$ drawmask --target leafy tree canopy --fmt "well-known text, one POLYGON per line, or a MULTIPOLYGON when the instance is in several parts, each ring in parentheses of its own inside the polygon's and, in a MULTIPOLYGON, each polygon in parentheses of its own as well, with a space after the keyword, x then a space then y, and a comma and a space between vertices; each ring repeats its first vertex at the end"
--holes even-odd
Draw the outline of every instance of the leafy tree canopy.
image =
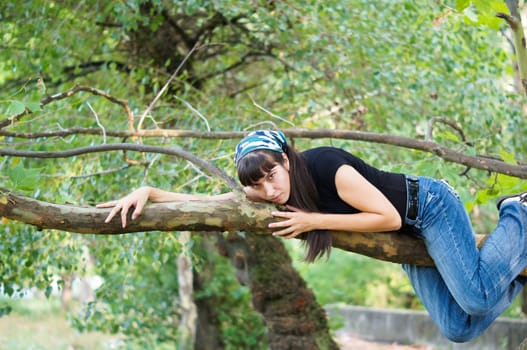
MULTIPOLYGON (((0 148, 49 152, 123 141, 184 149, 234 175, 232 153, 235 139, 165 137, 162 133, 153 138, 136 132, 161 130, 236 131, 270 127, 343 129, 376 132, 424 139, 433 124, 433 140, 467 154, 501 158, 511 163, 525 164, 524 99, 515 91, 512 49, 504 22, 488 14, 507 10, 501 1, 416 2, 412 1, 293 1, 143 1, 109 2, 90 0, 80 2, 27 0, 0 4, 0 32, 2 36, 0 55, 0 148), (70 90, 70 95, 56 95, 70 90)), ((184 249, 173 236, 139 234, 122 237, 83 237, 60 232, 43 232, 3 219, 0 243, 2 285, 10 296, 21 286, 49 287, 52 277, 85 269, 91 259, 94 271, 109 281, 97 296, 108 308, 105 313, 94 303, 88 309, 91 326, 78 320, 78 327, 104 327, 116 332, 139 335, 137 327, 154 329, 158 341, 174 341, 169 315, 177 315, 177 305, 167 303, 178 288, 175 273, 175 256, 184 249), (126 322, 119 320, 139 304, 143 307, 126 322)), ((121 196, 144 183, 176 191, 218 193, 229 189, 223 182, 186 161, 174 157, 143 153, 106 152, 59 159, 37 159, 29 157, 0 157, 0 187, 59 203, 92 204, 121 196)), ((300 148, 329 143, 347 148, 385 170, 403 171, 448 178, 460 191, 470 210, 500 193, 524 187, 518 179, 442 162, 435 155, 376 144, 337 139, 313 140, 295 138, 295 145, 300 148)), ((248 295, 221 271, 216 282, 233 288, 229 305, 248 295)), ((197 267, 210 257, 189 249, 197 267)), ((491 227, 495 216, 477 221, 478 228, 491 227)), ((251 341, 258 342, 262 334, 255 334, 251 341)))

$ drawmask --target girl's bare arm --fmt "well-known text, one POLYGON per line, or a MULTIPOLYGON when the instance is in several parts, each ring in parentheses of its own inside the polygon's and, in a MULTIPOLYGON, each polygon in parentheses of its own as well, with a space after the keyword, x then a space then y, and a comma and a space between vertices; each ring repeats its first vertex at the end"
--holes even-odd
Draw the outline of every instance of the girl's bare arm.
POLYGON ((234 198, 235 194, 231 192, 218 195, 209 195, 191 194, 171 192, 149 186, 145 186, 135 190, 123 198, 99 204, 95 207, 102 208, 113 208, 105 220, 106 223, 110 222, 113 218, 115 216, 120 213, 123 228, 126 227, 127 222, 126 221, 129 210, 134 207, 132 214, 132 220, 136 219, 141 213, 144 207, 148 201, 153 202, 176 202, 200 200, 224 200, 234 198))

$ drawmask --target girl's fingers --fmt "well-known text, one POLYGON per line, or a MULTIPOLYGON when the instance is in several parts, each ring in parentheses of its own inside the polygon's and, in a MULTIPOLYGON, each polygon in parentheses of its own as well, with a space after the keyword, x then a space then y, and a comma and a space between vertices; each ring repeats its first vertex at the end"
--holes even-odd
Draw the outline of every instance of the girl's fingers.
MULTIPOLYGON (((268 225, 269 228, 276 228, 287 227, 291 226, 291 224, 290 220, 283 220, 279 221, 273 222, 268 225)), ((281 217, 285 218, 287 217, 283 216, 281 217)), ((277 217, 279 217, 278 215, 277 217)))
POLYGON ((286 208, 291 211, 296 212, 301 212, 302 210, 291 205, 286 205, 286 208))
POLYGON ((130 204, 128 204, 122 207, 124 208, 121 209, 121 213, 122 227, 125 228, 127 223, 127 215, 130 208, 130 204))
POLYGON ((288 225, 282 225, 279 227, 286 227, 279 231, 277 231, 272 233, 273 236, 280 236, 285 237, 288 235, 293 234, 295 230, 292 226, 288 225))
POLYGON ((275 236, 279 236, 283 237, 285 235, 289 233, 285 230, 280 230, 282 231, 273 232, 272 235, 275 236))
POLYGON ((288 229, 276 232, 273 232, 273 236, 279 236, 285 239, 289 239, 294 238, 300 234, 301 233, 297 233, 293 230, 289 228, 288 229))
POLYGON ((105 223, 107 223, 111 221, 115 215, 119 212, 121 208, 119 207, 114 207, 111 211, 110 213, 105 220, 105 223))
POLYGON ((271 213, 274 217, 289 218, 291 217, 291 212, 275 211, 271 213))
POLYGON ((139 201, 135 204, 135 208, 132 214, 132 220, 134 220, 141 214, 144 207, 146 203, 146 201, 139 201))
POLYGON ((96 205, 100 208, 104 208, 113 207, 109 214, 105 219, 105 223, 109 223, 116 215, 120 213, 122 224, 122 228, 126 227, 127 223, 127 217, 128 213, 132 206, 136 207, 132 213, 132 220, 138 217, 141 213, 144 206, 147 202, 129 203, 124 203, 124 204, 119 201, 110 201, 112 202, 103 203, 96 205))

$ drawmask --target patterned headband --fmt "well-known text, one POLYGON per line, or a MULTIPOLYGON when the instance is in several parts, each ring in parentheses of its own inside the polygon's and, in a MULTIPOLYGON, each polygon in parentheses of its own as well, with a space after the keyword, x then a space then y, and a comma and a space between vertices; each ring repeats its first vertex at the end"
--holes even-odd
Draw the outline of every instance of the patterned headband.
POLYGON ((281 153, 285 151, 287 145, 286 138, 283 132, 270 130, 260 130, 252 132, 242 139, 236 147, 235 161, 237 166, 242 158, 250 152, 257 150, 269 150, 281 153))

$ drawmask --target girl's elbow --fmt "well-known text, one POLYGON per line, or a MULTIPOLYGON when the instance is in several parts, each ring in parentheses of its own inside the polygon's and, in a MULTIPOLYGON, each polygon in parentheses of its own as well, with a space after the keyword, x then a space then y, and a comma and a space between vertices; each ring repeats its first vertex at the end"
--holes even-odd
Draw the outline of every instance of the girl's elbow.
POLYGON ((387 231, 396 231, 402 228, 402 221, 401 217, 397 214, 396 216, 392 216, 388 222, 387 223, 387 231))

